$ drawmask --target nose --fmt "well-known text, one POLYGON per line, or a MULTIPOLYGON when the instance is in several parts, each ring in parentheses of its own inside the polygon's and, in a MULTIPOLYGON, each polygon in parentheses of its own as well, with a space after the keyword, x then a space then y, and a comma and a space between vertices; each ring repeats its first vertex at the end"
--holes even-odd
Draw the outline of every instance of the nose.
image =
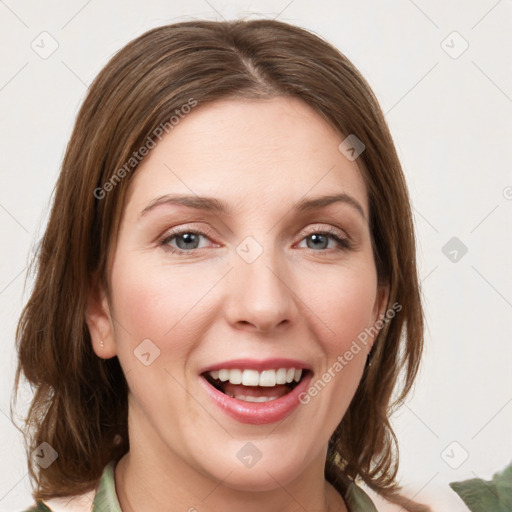
POLYGON ((236 328, 248 329, 256 332, 267 333, 276 329, 281 330, 294 323, 298 315, 297 298, 284 262, 277 262, 275 258, 268 256, 264 253, 255 261, 249 264, 241 258, 237 259, 233 269, 228 276, 228 287, 224 308, 225 314, 229 323, 236 328))

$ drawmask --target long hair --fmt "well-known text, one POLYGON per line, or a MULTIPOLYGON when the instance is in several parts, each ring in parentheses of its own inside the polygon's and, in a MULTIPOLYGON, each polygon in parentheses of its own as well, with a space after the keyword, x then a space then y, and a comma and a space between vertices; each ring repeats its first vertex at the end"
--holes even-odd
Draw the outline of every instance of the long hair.
POLYGON ((345 479, 360 479, 385 497, 397 496, 398 445, 389 420, 393 407, 402 402, 410 390, 418 369, 423 343, 423 317, 416 264, 414 232, 409 197, 397 154, 380 106, 366 81, 343 54, 319 37, 303 29, 277 21, 255 20, 226 22, 192 21, 155 28, 132 41, 116 54, 94 80, 78 114, 56 186, 50 218, 34 263, 35 285, 19 321, 16 338, 19 355, 16 390, 23 374, 35 390, 24 426, 29 454, 45 441, 61 455, 47 469, 39 469, 28 456, 31 477, 36 481, 34 496, 38 499, 77 494, 94 488, 107 462, 119 460, 129 449, 127 425, 127 384, 116 356, 105 361, 94 354, 85 318, 87 292, 96 278, 109 290, 108 259, 115 247, 126 191, 140 161, 141 148, 157 143, 162 130, 168 133, 173 130, 173 119, 192 106, 229 98, 270 98, 282 96, 300 98, 342 135, 355 134, 366 148, 357 160, 368 192, 373 250, 379 282, 389 285, 389 304, 400 303, 401 309, 383 326, 372 352, 372 364, 366 367, 353 401, 330 439, 325 470, 326 478, 340 490, 345 479))

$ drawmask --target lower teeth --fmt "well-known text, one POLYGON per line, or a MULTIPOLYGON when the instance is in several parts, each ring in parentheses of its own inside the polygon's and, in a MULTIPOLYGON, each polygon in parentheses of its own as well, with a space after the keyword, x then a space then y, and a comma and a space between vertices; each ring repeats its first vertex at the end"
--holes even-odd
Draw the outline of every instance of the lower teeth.
POLYGON ((262 397, 249 396, 239 395, 235 396, 229 393, 227 393, 227 395, 238 400, 240 400, 250 402, 265 402, 274 400, 278 398, 279 397, 270 397, 260 396, 262 397))

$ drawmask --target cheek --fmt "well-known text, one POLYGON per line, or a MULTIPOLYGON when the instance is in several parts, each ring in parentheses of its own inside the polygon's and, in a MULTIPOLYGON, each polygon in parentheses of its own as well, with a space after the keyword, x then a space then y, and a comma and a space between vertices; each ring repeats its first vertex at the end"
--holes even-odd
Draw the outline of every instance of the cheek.
POLYGON ((322 342, 322 347, 326 357, 322 371, 315 375, 307 394, 304 398, 304 404, 310 400, 315 401, 319 410, 318 417, 327 418, 325 428, 333 430, 339 422, 349 405, 362 377, 368 352, 370 351, 372 340, 368 333, 368 328, 373 324, 373 315, 377 293, 377 277, 370 260, 367 265, 339 270, 334 274, 322 278, 323 285, 312 287, 308 293, 308 304, 313 315, 322 321, 315 321, 318 327, 317 336, 322 342))
POLYGON ((190 345, 189 339, 201 329, 202 319, 207 317, 208 312, 201 300, 215 282, 214 276, 210 277, 204 273, 192 272, 190 267, 166 268, 161 265, 149 264, 142 260, 125 258, 118 260, 112 274, 112 286, 115 291, 114 300, 116 320, 124 329, 117 333, 124 337, 126 331, 130 333, 131 344, 138 344, 142 339, 149 338, 163 349, 165 340, 173 339, 173 354, 179 353, 182 348, 190 345), (173 336, 173 331, 179 332, 179 337, 173 336))
MULTIPOLYGON (((188 362, 191 354, 203 336, 208 312, 202 305, 201 299, 211 287, 204 275, 191 272, 190 268, 169 268, 128 255, 117 259, 112 270, 113 309, 117 354, 129 385, 132 410, 140 417, 140 410, 149 419, 169 415, 174 411, 186 409, 190 405, 183 390, 188 362)), ((171 417, 167 416, 166 422, 171 422, 171 417)))
POLYGON ((327 344, 331 357, 340 353, 350 346, 351 341, 372 324, 377 295, 377 282, 375 270, 371 265, 366 266, 362 265, 357 268, 344 269, 322 277, 315 286, 309 288, 306 296, 308 305, 313 313, 321 320, 328 334, 324 339, 327 344))

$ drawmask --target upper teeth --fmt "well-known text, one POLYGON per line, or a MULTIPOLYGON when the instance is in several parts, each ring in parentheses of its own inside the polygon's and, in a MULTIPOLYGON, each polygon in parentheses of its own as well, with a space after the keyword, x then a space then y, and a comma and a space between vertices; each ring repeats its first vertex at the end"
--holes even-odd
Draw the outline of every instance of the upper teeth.
POLYGON ((224 369, 208 372, 211 377, 215 379, 219 379, 223 382, 228 381, 233 384, 241 384, 247 386, 260 386, 271 387, 277 385, 289 383, 294 381, 298 382, 302 375, 302 370, 293 368, 280 368, 276 370, 271 369, 260 372, 250 369, 224 369))

